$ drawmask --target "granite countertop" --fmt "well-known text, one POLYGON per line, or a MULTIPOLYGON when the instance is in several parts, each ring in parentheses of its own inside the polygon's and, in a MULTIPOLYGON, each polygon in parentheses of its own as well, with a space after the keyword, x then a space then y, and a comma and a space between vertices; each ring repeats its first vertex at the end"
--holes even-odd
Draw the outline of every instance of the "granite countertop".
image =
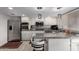
MULTIPOLYGON (((40 36, 42 35, 37 35, 37 34, 33 37, 38 38, 60 38, 58 39, 63 38, 69 38, 71 36, 67 35, 69 36, 65 35, 65 33, 60 32, 58 33, 41 33, 44 35, 40 36)), ((40 32, 39 34, 41 34, 40 32)))
MULTIPOLYGON (((44 33, 43 34, 44 34, 44 36, 41 36, 41 37, 46 37, 46 38, 75 38, 75 37, 79 37, 79 32, 75 32, 74 31, 71 34, 67 35, 65 33, 64 31, 62 31, 60 32, 58 31, 58 32, 54 32, 52 30, 49 30, 48 32, 45 32, 45 30, 26 30, 26 31, 43 31, 44 33)), ((24 30, 25 31, 25 30, 24 30)), ((40 36, 39 37, 40 37, 40 36)))
POLYGON ((43 30, 20 30, 23 31, 45 31, 43 30))

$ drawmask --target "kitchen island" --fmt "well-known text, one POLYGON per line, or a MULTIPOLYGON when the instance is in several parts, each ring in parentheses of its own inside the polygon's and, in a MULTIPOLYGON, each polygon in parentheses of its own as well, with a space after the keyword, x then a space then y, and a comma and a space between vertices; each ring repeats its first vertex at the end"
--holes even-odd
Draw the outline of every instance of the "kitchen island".
POLYGON ((70 51, 70 37, 65 35, 64 33, 44 33, 43 36, 34 36, 34 38, 38 39, 38 38, 42 39, 43 37, 45 40, 45 45, 43 46, 45 46, 44 50, 47 51, 70 51))
MULTIPOLYGON (((46 43, 45 43, 45 51, 49 50, 48 51, 74 51, 74 50, 79 50, 78 48, 78 44, 79 44, 79 37, 78 36, 77 37, 73 35, 67 35, 64 32, 57 32, 57 33, 51 32, 51 33, 45 33, 45 31, 22 31, 22 40, 31 40, 35 36, 36 33, 39 33, 39 34, 42 33, 44 35, 42 37, 46 39, 46 43), (76 43, 73 42, 76 42, 76 43), (77 44, 76 43, 77 43, 77 44)), ((41 37, 39 36, 41 38, 41 37)), ((36 36, 37 37, 37 36, 36 36)))

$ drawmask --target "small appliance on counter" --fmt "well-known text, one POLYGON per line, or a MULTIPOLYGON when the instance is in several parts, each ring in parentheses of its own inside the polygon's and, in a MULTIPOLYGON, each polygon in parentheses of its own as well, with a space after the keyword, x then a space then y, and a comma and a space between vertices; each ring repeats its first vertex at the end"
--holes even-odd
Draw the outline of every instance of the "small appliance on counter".
POLYGON ((43 32, 44 28, 44 23, 42 22, 36 22, 35 25, 31 25, 31 30, 37 30, 35 31, 42 30, 43 32))
POLYGON ((38 26, 44 26, 44 23, 42 22, 36 22, 35 25, 38 26))
POLYGON ((58 25, 52 25, 51 28, 53 30, 58 30, 58 25))

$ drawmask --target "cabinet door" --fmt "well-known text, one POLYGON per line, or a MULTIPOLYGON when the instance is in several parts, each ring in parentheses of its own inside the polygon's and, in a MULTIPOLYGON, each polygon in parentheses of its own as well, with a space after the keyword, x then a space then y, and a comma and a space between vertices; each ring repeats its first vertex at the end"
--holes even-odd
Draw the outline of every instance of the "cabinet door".
POLYGON ((74 51, 79 51, 79 38, 72 38, 71 43, 71 50, 74 51))
POLYGON ((51 51, 69 51, 70 49, 70 39, 49 39, 48 42, 48 50, 51 51))
POLYGON ((22 31, 22 40, 31 40, 32 37, 32 33, 29 31, 22 31))

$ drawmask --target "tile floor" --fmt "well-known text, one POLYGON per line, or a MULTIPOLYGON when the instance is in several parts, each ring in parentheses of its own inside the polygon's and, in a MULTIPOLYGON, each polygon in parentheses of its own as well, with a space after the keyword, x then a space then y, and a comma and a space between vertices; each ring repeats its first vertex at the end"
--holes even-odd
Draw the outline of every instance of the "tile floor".
POLYGON ((11 49, 5 48, 6 49, 1 48, 0 51, 32 51, 33 49, 29 43, 29 41, 21 41, 23 42, 20 46, 20 47, 15 49, 11 49))

